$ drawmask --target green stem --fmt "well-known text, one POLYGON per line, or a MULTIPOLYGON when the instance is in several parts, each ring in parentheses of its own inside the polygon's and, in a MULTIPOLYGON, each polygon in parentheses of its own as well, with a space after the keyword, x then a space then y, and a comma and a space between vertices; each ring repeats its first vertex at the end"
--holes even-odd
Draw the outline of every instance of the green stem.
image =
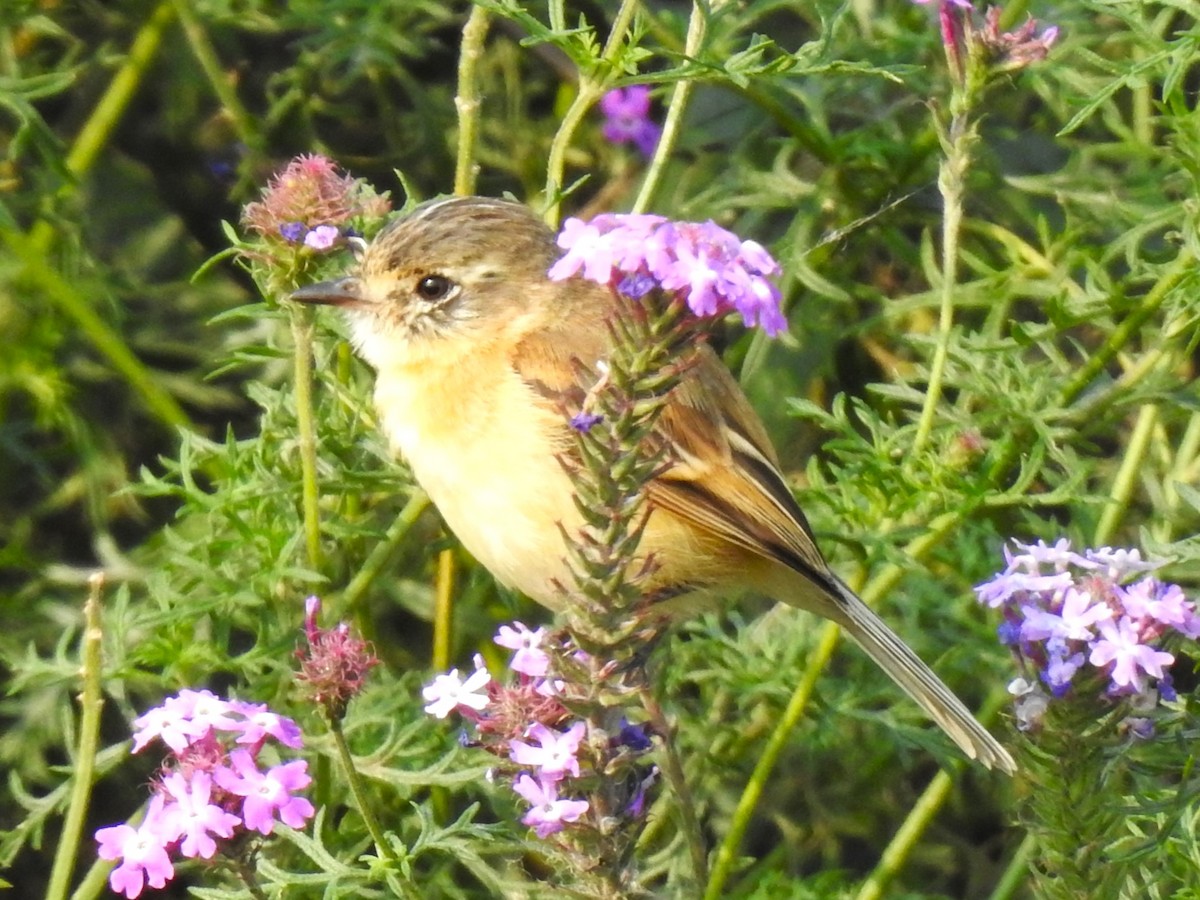
POLYGON ((904 864, 931 821, 943 805, 951 790, 954 780, 949 770, 944 769, 937 773, 919 798, 883 853, 878 864, 855 896, 855 900, 878 900, 904 864))
POLYGON ((373 840, 379 858, 393 862, 397 859, 380 826, 368 802, 361 777, 355 766, 339 720, 330 718, 330 730, 334 737, 339 757, 358 810, 373 840))
POLYGON ((1142 299, 1136 308, 1116 327, 1102 346, 1098 348, 1077 371, 1075 375, 1063 388, 1059 400, 1061 406, 1070 406, 1125 346, 1137 332, 1157 311, 1170 293, 1193 271, 1195 262, 1191 253, 1184 249, 1142 299))
POLYGON ((546 183, 544 191, 545 212, 544 217, 548 227, 558 228, 566 153, 576 130, 583 117, 603 94, 611 78, 611 65, 628 31, 639 5, 639 0, 622 0, 601 55, 589 73, 581 73, 577 94, 565 114, 552 142, 548 156, 546 183))
POLYGON ((101 686, 103 633, 100 612, 100 602, 104 579, 100 572, 89 577, 89 594, 84 609, 84 630, 81 649, 83 688, 80 698, 81 712, 79 743, 75 756, 72 776, 73 782, 72 791, 55 855, 46 896, 47 900, 62 900, 66 897, 68 883, 75 865, 94 778, 103 698, 101 686))
POLYGON ((708 881, 707 853, 694 802, 673 738, 673 731, 657 699, 647 685, 643 685, 638 692, 652 728, 663 737, 663 751, 664 773, 677 800, 692 861, 696 886, 708 881))
POLYGON ((1158 404, 1146 404, 1141 407, 1120 467, 1115 477, 1109 499, 1104 508, 1093 537, 1093 546, 1106 546, 1127 509, 1144 462, 1158 418, 1158 404))
POLYGON ((172 0, 190 48, 224 110, 229 114, 234 131, 251 156, 251 169, 258 168, 255 164, 261 161, 265 144, 256 120, 241 102, 226 74, 206 32, 195 15, 191 5, 192 0, 172 0))
MULTIPOLYGON (((631 211, 635 213, 643 213, 649 208, 651 201, 661 182, 663 174, 677 140, 694 82, 688 78, 675 83, 660 139, 631 211)), ((687 59, 698 55, 706 32, 707 18, 701 0, 694 0, 685 43, 684 55, 687 59)))
POLYGON ((30 278, 59 310, 66 315, 140 398, 150 414, 170 428, 185 428, 191 425, 189 418, 173 397, 165 391, 121 338, 98 314, 88 298, 62 275, 48 264, 45 250, 36 246, 36 227, 29 237, 16 231, 0 229, 0 237, 24 266, 23 273, 30 278))
POLYGON ((450 667, 451 644, 453 617, 453 591, 455 562, 453 550, 446 548, 439 552, 437 563, 437 575, 435 587, 435 606, 433 626, 433 637, 432 666, 436 671, 444 671, 450 667))
POLYGON ((341 595, 339 615, 352 616, 357 605, 386 566, 405 538, 419 516, 429 505, 428 495, 416 488, 382 539, 377 542, 341 595))
MULTIPOLYGON (((75 139, 65 161, 65 167, 77 181, 88 172, 116 129, 126 109, 158 52, 166 29, 174 16, 173 0, 163 0, 139 30, 122 64, 75 139)), ((48 250, 56 234, 54 225, 43 219, 35 224, 28 235, 33 247, 42 254, 48 250)))
POLYGON ((1026 834, 995 887, 988 900, 1010 900, 1023 885, 1027 877, 1029 863, 1037 846, 1037 838, 1032 834, 1026 834))
POLYGON ((459 130, 454 184, 454 194, 463 196, 473 194, 479 166, 475 159, 478 138, 480 101, 477 68, 489 27, 489 15, 482 6, 474 6, 463 29, 458 68, 458 89, 455 101, 459 124, 459 130))
POLYGON ((323 562, 319 506, 319 487, 317 474, 316 431, 313 394, 313 355, 312 346, 314 331, 311 309, 291 303, 290 318, 292 335, 296 410, 298 429, 298 444, 301 466, 303 519, 308 563, 314 571, 319 571, 323 562))
MULTIPOLYGON (((819 642, 783 715, 765 745, 731 819, 731 825, 717 853, 712 872, 704 896, 705 900, 717 900, 724 895, 725 884, 730 875, 742 841, 772 770, 788 740, 792 731, 803 715, 817 681, 832 657, 840 637, 840 628, 830 621, 822 630, 819 642)), ((969 514, 967 508, 941 514, 931 521, 926 532, 905 547, 902 554, 906 559, 919 559, 945 538, 969 514)), ((862 599, 873 605, 905 576, 906 568, 893 563, 882 568, 860 592, 862 599)))
POLYGON ((940 402, 953 325, 954 297, 957 285, 958 247, 962 221, 965 175, 970 163, 970 150, 975 136, 966 111, 952 117, 947 138, 943 142, 946 152, 939 168, 938 186, 943 198, 941 295, 937 342, 924 401, 911 451, 914 455, 923 449, 931 434, 937 407, 940 402))
POLYGON ((775 764, 793 729, 803 715, 821 673, 833 655, 840 638, 841 630, 835 623, 829 622, 823 627, 818 645, 779 723, 769 738, 733 813, 730 828, 718 849, 703 900, 719 900, 726 895, 725 886, 732 871, 743 838, 775 764))

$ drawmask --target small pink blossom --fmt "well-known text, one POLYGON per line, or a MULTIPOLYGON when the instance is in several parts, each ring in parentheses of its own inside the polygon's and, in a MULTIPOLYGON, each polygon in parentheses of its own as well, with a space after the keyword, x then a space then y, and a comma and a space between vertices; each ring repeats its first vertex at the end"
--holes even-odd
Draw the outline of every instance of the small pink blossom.
POLYGON ((1173 655, 1153 648, 1140 642, 1137 629, 1127 616, 1123 616, 1115 623, 1108 621, 1099 624, 1101 638, 1093 644, 1089 661, 1094 666, 1105 666, 1112 663, 1111 679, 1114 685, 1140 691, 1144 689, 1141 672, 1160 679, 1164 676, 1163 667, 1171 665, 1174 661, 1173 655))
POLYGON ((212 789, 212 778, 207 772, 195 771, 188 780, 179 772, 171 773, 163 779, 162 786, 173 801, 167 808, 174 816, 179 835, 183 838, 179 851, 186 857, 200 857, 208 860, 216 853, 217 845, 212 835, 224 838, 233 837, 235 827, 242 825, 242 819, 211 803, 212 789))
POLYGON ((164 798, 159 794, 151 799, 145 819, 137 829, 125 824, 99 829, 96 833, 99 857, 108 860, 122 859, 122 863, 111 872, 109 883, 114 892, 123 893, 131 900, 139 896, 145 886, 161 889, 174 875, 174 868, 166 848, 178 835, 164 814, 164 798))
POLYGON ((294 828, 300 828, 316 813, 311 803, 303 797, 292 796, 292 792, 303 789, 311 783, 306 760, 297 760, 273 767, 265 772, 259 770, 253 758, 246 750, 238 749, 230 753, 230 768, 217 769, 213 776, 218 785, 231 793, 244 797, 242 814, 246 827, 266 835, 272 832, 276 814, 279 820, 294 828))
POLYGON ((548 670, 550 662, 549 656, 539 648, 546 632, 543 626, 533 631, 520 622, 514 622, 513 626, 501 625, 493 641, 499 646, 515 650, 510 666, 515 672, 534 677, 544 676, 548 670))
POLYGON ((537 722, 528 729, 527 736, 538 742, 536 747, 524 741, 516 739, 510 741, 510 756, 518 764, 536 767, 541 778, 557 781, 568 775, 579 777, 580 769, 576 755, 586 730, 584 722, 577 722, 565 733, 557 732, 537 722))
POLYGON ((523 824, 533 827, 539 838, 545 838, 563 829, 566 823, 576 822, 589 810, 588 801, 559 799, 556 783, 545 779, 535 779, 526 774, 521 774, 513 784, 514 791, 531 804, 531 808, 522 819, 523 824))

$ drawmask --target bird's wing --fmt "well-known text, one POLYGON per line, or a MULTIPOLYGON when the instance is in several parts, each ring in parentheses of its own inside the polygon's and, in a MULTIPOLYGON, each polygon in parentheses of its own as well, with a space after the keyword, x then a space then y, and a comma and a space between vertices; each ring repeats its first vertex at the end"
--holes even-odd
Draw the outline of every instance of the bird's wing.
MULTIPOLYGON (((674 390, 656 425, 657 437, 667 445, 670 465, 647 487, 651 504, 724 541, 794 569, 827 590, 828 568, 813 540, 810 527, 782 477, 766 431, 732 376, 710 347, 700 345, 697 358, 674 390)), ((612 294, 606 289, 573 281, 547 326, 526 335, 515 347, 512 366, 543 403, 554 405, 561 414, 567 407, 578 408, 586 390, 579 381, 580 363, 588 370, 610 353, 610 337, 603 318, 612 308, 612 294)), ((564 415, 562 448, 569 453, 571 443, 564 415)))
POLYGON ((733 544, 794 569, 823 587, 828 579, 828 568, 812 537, 809 525, 781 474, 765 429, 732 376, 709 347, 702 347, 696 364, 688 371, 661 415, 657 428, 670 445, 672 464, 649 487, 651 503, 733 544))

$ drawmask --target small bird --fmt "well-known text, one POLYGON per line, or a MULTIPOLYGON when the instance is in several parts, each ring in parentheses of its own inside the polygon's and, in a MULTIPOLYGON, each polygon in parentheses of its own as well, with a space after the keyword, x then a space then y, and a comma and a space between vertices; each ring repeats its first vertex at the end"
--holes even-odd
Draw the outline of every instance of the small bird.
MULTIPOLYGON (((355 350, 376 370, 375 401, 383 429, 460 542, 500 581, 554 610, 565 601, 557 585, 571 583, 562 534, 582 526, 570 478, 559 460, 574 442, 561 398, 580 389, 581 366, 608 358, 611 336, 605 322, 618 301, 612 288, 579 277, 551 281, 546 272, 561 254, 552 232, 525 205, 496 199, 461 197, 428 202, 389 224, 362 253, 355 274, 302 288, 291 295, 296 301, 337 306, 345 312, 355 350)), ((697 594, 749 588, 835 621, 970 757, 1012 774, 1016 767, 1010 755, 977 721, 957 697, 877 615, 830 570, 782 474, 766 431, 735 380, 710 348, 701 345, 696 363, 686 368, 657 421, 658 438, 669 447, 668 464, 646 488, 650 511, 639 549, 654 557, 654 588, 697 594)))

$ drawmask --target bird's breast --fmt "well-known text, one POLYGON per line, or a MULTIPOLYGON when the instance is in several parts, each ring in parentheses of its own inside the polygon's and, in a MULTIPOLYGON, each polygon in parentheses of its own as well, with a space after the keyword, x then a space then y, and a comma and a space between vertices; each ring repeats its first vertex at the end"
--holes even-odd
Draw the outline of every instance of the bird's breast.
POLYGON ((572 484, 556 458, 563 431, 562 416, 539 402, 502 354, 476 350, 443 366, 424 361, 419 365, 396 364, 378 369, 375 397, 382 424, 394 448, 402 455, 446 522, 468 551, 503 583, 550 607, 559 605, 552 581, 567 578, 563 541, 557 523, 577 528, 579 517, 572 500, 572 484))

